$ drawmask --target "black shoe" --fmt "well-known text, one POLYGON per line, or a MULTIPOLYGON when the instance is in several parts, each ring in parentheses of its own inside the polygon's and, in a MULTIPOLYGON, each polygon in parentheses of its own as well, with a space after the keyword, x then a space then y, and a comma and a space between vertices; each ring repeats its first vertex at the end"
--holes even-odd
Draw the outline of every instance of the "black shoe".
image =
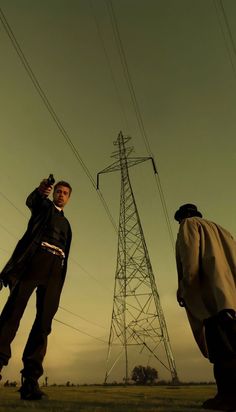
POLYGON ((19 390, 21 397, 22 400, 40 400, 44 397, 47 397, 47 395, 43 392, 40 390, 39 385, 37 380, 33 378, 23 378, 23 380, 21 388, 19 390))
POLYGON ((232 412, 236 411, 236 397, 227 395, 223 396, 216 395, 215 398, 212 398, 207 400, 202 404, 202 408, 204 409, 215 410, 223 411, 232 412))

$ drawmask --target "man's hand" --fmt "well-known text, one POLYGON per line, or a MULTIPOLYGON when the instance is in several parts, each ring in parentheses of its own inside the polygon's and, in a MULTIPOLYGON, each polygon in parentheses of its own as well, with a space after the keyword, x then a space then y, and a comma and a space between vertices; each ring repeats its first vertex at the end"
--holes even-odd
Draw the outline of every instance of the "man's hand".
POLYGON ((179 304, 181 307, 185 307, 185 303, 183 298, 181 297, 179 289, 177 291, 177 300, 179 304))
POLYGON ((48 181, 47 179, 43 179, 40 184, 38 188, 39 193, 43 196, 48 197, 53 187, 53 185, 48 185, 48 181))

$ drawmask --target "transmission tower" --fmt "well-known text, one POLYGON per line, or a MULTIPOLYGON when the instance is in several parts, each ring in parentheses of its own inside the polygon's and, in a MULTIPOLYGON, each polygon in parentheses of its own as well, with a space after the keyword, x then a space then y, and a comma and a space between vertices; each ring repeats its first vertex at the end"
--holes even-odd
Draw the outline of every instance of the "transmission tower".
POLYGON ((105 383, 120 358, 124 354, 125 372, 124 380, 126 384, 129 380, 128 361, 128 346, 138 346, 141 351, 145 349, 161 363, 171 374, 172 382, 178 382, 178 378, 164 316, 162 309, 148 252, 129 176, 128 168, 151 159, 155 173, 157 173, 153 159, 149 157, 131 157, 132 147, 126 146, 131 137, 124 137, 121 131, 113 144, 119 148, 112 156, 118 160, 97 174, 97 189, 99 185, 99 175, 103 173, 121 171, 121 186, 120 213, 118 235, 118 248, 112 316, 109 339, 105 383), (165 360, 160 359, 161 348, 164 354, 165 360), (116 354, 112 356, 115 348, 116 354))

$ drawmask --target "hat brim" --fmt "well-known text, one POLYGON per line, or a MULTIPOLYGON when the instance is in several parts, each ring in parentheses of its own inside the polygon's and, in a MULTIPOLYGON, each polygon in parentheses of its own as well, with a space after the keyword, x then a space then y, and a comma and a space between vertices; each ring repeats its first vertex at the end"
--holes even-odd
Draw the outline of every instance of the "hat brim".
MULTIPOLYGON (((193 212, 192 216, 186 216, 187 212, 185 209, 185 211, 181 210, 183 211, 178 210, 175 214, 174 217, 175 220, 179 222, 181 220, 188 217, 198 217, 202 218, 202 214, 198 211, 193 211, 192 214, 193 212)), ((191 211, 187 211, 190 212, 191 214, 191 211)))

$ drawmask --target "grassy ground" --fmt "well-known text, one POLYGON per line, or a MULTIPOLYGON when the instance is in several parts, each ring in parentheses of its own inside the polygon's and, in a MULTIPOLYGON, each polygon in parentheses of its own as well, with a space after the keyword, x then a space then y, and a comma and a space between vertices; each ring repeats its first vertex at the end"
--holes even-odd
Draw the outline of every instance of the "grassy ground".
POLYGON ((28 411, 41 412, 140 412, 202 412, 201 405, 204 400, 214 396, 216 390, 214 386, 204 386, 160 387, 105 387, 101 386, 69 387, 53 387, 43 388, 49 398, 38 401, 21 401, 16 388, 8 388, 0 387, 0 412, 24 412, 28 411))

